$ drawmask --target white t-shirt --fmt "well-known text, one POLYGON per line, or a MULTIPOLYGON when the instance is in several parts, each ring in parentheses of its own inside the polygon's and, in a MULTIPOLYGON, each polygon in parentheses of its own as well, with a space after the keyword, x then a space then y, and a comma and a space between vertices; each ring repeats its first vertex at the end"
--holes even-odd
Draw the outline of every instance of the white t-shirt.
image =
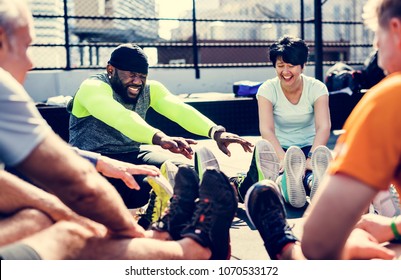
POLYGON ((20 84, 7 72, 0 67, 0 161, 10 166, 16 165, 25 159, 32 151, 44 138, 51 129, 45 120, 41 116, 34 103, 21 84, 20 84))
POLYGON ((301 97, 297 105, 295 105, 288 101, 283 92, 278 77, 265 81, 259 88, 256 97, 269 99, 273 106, 273 116, 275 127, 275 134, 283 148, 287 148, 291 146, 296 146, 301 147, 312 145, 316 133, 315 129, 314 110, 314 102, 321 96, 328 95, 328 90, 325 84, 314 78, 303 75, 301 75, 303 82, 303 89, 301 97))

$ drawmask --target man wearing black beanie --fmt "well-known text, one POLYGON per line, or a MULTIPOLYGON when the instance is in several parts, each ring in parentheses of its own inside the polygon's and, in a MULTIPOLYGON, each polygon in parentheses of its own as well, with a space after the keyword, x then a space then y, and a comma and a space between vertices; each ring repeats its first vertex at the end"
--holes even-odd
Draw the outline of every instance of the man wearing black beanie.
MULTIPOLYGON (((175 122, 192 133, 214 139, 221 151, 230 156, 230 152, 227 147, 232 143, 239 143, 246 152, 251 152, 252 144, 236 135, 225 131, 224 127, 216 125, 213 121, 183 102, 159 82, 152 80, 147 80, 148 68, 147 56, 139 46, 131 43, 121 45, 114 49, 106 67, 107 73, 93 75, 82 83, 73 100, 70 119, 70 144, 79 148, 100 153, 112 158, 137 164, 150 164, 159 167, 169 158, 163 154, 144 150, 141 144, 152 144, 157 145, 174 153, 179 153, 191 160, 193 151, 190 145, 198 143, 194 140, 168 136, 159 129, 151 126, 145 122, 146 112, 150 106, 157 112, 175 122)), ((148 201, 150 188, 147 184, 143 183, 139 191, 129 189, 117 180, 110 180, 120 193, 129 208, 137 208, 145 205, 148 201)), ((137 183, 143 180, 137 179, 137 183)))

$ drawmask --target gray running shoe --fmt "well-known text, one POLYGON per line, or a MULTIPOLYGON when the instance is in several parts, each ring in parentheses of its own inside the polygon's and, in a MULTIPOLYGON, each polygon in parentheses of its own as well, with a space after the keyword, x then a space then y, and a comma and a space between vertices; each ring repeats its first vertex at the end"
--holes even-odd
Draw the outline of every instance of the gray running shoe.
POLYGON ((280 162, 276 153, 273 147, 269 141, 262 139, 256 143, 253 153, 251 164, 249 171, 246 175, 239 176, 230 178, 230 180, 235 186, 237 190, 239 202, 243 203, 247 192, 251 185, 265 179, 276 181, 279 174, 280 162))
POLYGON ((373 200, 372 204, 372 208, 370 212, 373 213, 388 217, 392 217, 396 216, 401 215, 401 209, 400 198, 394 186, 395 185, 390 185, 389 189, 385 191, 380 191, 373 200))
POLYGON ((255 146, 255 150, 253 156, 255 157, 258 174, 258 181, 262 180, 267 179, 274 181, 276 181, 279 174, 280 162, 278 157, 271 143, 264 139, 262 139, 257 142, 255 146))
POLYGON ((202 179, 204 173, 207 168, 216 169, 216 170, 220 170, 220 168, 217 160, 213 153, 207 148, 205 147, 200 147, 195 150, 195 156, 194 160, 195 170, 198 174, 200 179, 202 179))
POLYGON ((294 207, 299 208, 303 207, 306 203, 306 193, 303 184, 303 177, 305 173, 306 160, 305 156, 303 152, 300 148, 295 146, 291 146, 286 152, 284 159, 284 172, 282 177, 281 175, 281 180, 278 180, 278 183, 281 188, 282 193, 285 201, 290 204, 294 207))
POLYGON ((332 159, 332 155, 330 150, 329 150, 326 146, 322 145, 316 148, 313 152, 311 160, 312 164, 312 172, 313 174, 312 185, 310 193, 310 200, 312 200, 315 193, 326 171, 328 166, 332 159))

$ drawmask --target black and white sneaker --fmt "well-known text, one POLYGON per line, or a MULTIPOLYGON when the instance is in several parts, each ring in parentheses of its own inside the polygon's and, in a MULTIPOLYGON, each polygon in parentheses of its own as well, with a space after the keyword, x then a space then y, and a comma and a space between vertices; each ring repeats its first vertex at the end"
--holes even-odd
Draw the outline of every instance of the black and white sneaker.
POLYGON ((235 191, 225 174, 218 170, 214 169, 206 169, 203 176, 199 190, 199 198, 196 203, 196 208, 190 224, 183 230, 182 237, 189 237, 196 241, 202 246, 210 248, 212 253, 211 259, 217 260, 218 259, 225 260, 230 259, 231 255, 230 234, 230 228, 237 209, 238 203, 235 191))
POLYGON ((245 198, 246 213, 250 221, 259 232, 264 242, 264 245, 269 255, 272 260, 277 260, 277 257, 281 252, 285 245, 292 242, 293 243, 298 240, 293 233, 287 222, 285 209, 279 189, 275 182, 268 180, 263 180, 253 185, 249 190, 245 198))
POLYGON ((173 240, 177 240, 181 239, 181 232, 191 221, 195 207, 195 202, 199 195, 199 178, 193 168, 187 165, 180 165, 174 179, 175 182, 174 193, 164 214, 159 221, 152 225, 152 229, 158 231, 167 231, 173 240))

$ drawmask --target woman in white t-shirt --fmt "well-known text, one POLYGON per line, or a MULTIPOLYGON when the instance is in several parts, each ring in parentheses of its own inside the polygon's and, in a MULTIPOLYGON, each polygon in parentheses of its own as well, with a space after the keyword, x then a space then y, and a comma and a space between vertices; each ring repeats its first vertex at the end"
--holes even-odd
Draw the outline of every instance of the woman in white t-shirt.
POLYGON ((249 172, 238 188, 240 199, 245 196, 247 191, 254 182, 263 179, 270 179, 276 181, 280 187, 285 201, 298 208, 306 205, 306 195, 313 196, 319 181, 331 159, 331 154, 326 145, 330 135, 331 124, 330 122, 328 90, 324 83, 316 79, 303 74, 309 51, 305 42, 301 39, 285 35, 272 45, 269 53, 270 59, 276 71, 277 77, 265 81, 259 88, 257 94, 259 117, 259 128, 263 140, 257 143, 249 172), (312 176, 312 168, 316 175, 312 176))

